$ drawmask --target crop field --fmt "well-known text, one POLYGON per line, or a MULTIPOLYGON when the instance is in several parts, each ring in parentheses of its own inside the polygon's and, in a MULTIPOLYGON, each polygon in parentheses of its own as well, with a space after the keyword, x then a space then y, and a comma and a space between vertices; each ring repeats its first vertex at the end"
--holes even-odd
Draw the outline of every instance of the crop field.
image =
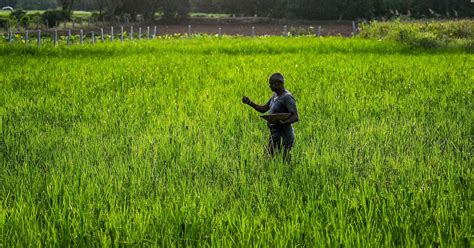
POLYGON ((171 38, 137 42, 52 47, 48 45, 38 48, 34 46, 0 44, 0 247, 52 246, 222 246, 315 247, 324 246, 369 247, 392 246, 449 246, 474 247, 473 216, 473 91, 474 85, 473 54, 468 51, 419 50, 387 41, 373 41, 356 38, 319 38, 303 37, 277 37, 171 38), (258 103, 265 103, 272 93, 268 86, 268 76, 277 70, 286 77, 285 87, 296 97, 300 121, 294 124, 296 139, 290 164, 283 162, 281 156, 271 159, 263 154, 270 133, 260 115, 241 101, 243 94, 258 103))

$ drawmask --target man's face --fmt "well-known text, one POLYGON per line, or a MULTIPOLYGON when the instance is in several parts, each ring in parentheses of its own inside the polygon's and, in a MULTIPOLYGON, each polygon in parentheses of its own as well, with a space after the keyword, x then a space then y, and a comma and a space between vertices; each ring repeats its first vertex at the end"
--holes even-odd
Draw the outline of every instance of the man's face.
POLYGON ((269 86, 271 90, 275 92, 277 90, 281 89, 282 85, 282 83, 276 80, 269 80, 269 86))

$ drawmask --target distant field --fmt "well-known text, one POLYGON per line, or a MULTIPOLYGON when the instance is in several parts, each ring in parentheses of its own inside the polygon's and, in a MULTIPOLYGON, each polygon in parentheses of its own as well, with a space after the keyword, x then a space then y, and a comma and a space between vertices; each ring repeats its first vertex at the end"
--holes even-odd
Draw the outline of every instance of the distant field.
POLYGON ((39 246, 151 245, 172 246, 266 246, 273 247, 318 246, 377 247, 382 246, 473 247, 472 210, 472 144, 474 75, 470 69, 474 63, 472 53, 418 50, 393 43, 357 39, 300 37, 206 38, 190 39, 159 39, 151 41, 76 46, 42 47, 0 44, 0 85, 0 246, 9 247, 39 246), (296 139, 291 166, 263 155, 268 136, 267 126, 256 112, 240 103, 243 94, 262 104, 271 96, 266 77, 279 70, 286 76, 288 88, 296 98, 301 121, 295 125, 296 139))
MULTIPOLYGON (((45 11, 43 10, 27 10, 27 12, 26 10, 27 14, 31 14, 42 13, 45 11)), ((11 11, 7 10, 0 10, 0 16, 6 16, 10 15, 11 11)))
MULTIPOLYGON (((215 13, 201 13, 197 12, 195 13, 191 13, 190 16, 193 17, 197 17, 216 18, 220 18, 229 17, 231 16, 227 14, 215 13)), ((73 11, 73 15, 79 17, 90 17, 93 13, 89 11, 73 11)), ((11 11, 7 10, 0 10, 0 16, 6 16, 10 15, 11 11)), ((43 10, 27 10, 26 12, 29 14, 39 13, 43 13, 45 11, 43 10)), ((156 16, 159 17, 161 13, 157 13, 156 16)))
POLYGON ((191 13, 190 16, 193 17, 198 17, 215 18, 225 18, 232 17, 228 14, 218 13, 201 13, 197 12, 195 13, 191 13))

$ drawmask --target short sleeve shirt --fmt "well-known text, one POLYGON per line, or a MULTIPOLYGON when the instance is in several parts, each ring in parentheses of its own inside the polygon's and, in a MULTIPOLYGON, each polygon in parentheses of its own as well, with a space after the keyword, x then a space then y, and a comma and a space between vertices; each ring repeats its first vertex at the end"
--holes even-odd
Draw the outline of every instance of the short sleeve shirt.
MULTIPOLYGON (((296 101, 290 92, 286 91, 280 96, 278 96, 275 92, 269 100, 269 114, 284 113, 293 113, 297 112, 296 101)), ((271 128, 282 128, 286 127, 291 126, 291 124, 283 125, 273 124, 269 124, 270 129, 271 128)))

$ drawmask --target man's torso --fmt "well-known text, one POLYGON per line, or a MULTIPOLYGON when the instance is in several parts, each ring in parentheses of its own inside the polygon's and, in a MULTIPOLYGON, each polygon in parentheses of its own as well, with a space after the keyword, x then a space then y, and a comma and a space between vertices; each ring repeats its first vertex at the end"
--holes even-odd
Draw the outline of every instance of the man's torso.
MULTIPOLYGON (((290 92, 286 91, 284 91, 286 92, 279 96, 275 93, 273 95, 270 99, 269 101, 269 105, 270 109, 269 110, 269 114, 286 113, 288 113, 293 112, 289 110, 287 106, 291 106, 295 105, 295 101, 293 97, 290 92)), ((282 124, 274 124, 268 123, 268 127, 271 129, 285 129, 292 128, 291 124, 280 125, 282 124)), ((293 107, 296 109, 296 106, 293 107)))

